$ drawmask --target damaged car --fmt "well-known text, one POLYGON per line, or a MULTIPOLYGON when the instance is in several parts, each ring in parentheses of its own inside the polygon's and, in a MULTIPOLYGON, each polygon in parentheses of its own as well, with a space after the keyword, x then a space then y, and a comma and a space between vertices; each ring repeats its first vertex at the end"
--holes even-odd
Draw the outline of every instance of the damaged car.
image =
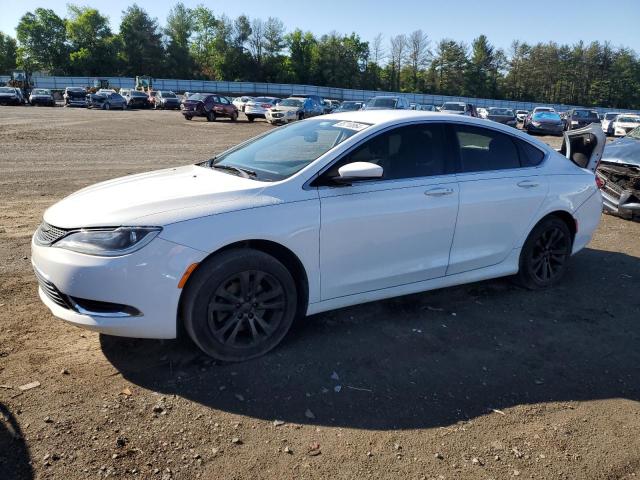
POLYGON ((597 170, 597 176, 602 186, 601 190, 605 210, 625 218, 640 218, 640 126, 628 133, 625 137, 612 142, 605 147, 602 159, 597 170))

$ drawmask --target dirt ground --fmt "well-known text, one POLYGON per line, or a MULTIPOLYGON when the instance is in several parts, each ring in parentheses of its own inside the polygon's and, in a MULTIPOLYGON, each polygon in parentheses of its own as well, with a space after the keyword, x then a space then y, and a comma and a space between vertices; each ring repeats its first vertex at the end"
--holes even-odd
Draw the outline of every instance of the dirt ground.
POLYGON ((517 288, 507 278, 372 303, 317 315, 298 323, 279 348, 263 358, 242 364, 220 365, 201 355, 190 342, 119 339, 80 330, 54 318, 39 300, 30 264, 30 238, 47 207, 73 191, 98 181, 157 168, 194 163, 271 127, 264 123, 184 121, 177 112, 138 111, 110 112, 58 108, 0 107, 0 479, 138 478, 143 479, 507 479, 629 479, 640 477, 640 223, 605 216, 590 247, 575 257, 568 275, 557 289, 534 293, 517 288), (37 381, 40 385, 23 391, 18 387, 37 381))

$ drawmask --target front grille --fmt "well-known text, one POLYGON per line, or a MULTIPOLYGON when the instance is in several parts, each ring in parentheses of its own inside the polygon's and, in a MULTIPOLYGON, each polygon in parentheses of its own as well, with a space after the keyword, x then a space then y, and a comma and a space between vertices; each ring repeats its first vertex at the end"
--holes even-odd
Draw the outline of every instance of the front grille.
POLYGON ((49 281, 34 267, 34 272, 37 279, 40 287, 46 296, 52 300, 56 304, 64 308, 71 309, 71 305, 66 296, 57 289, 54 284, 49 281))
POLYGON ((38 228, 35 234, 35 240, 38 245, 48 246, 54 243, 63 237, 66 236, 69 230, 59 228, 51 225, 43 221, 38 228))
POLYGON ((274 113, 272 114, 273 118, 281 118, 285 115, 281 113, 274 113))

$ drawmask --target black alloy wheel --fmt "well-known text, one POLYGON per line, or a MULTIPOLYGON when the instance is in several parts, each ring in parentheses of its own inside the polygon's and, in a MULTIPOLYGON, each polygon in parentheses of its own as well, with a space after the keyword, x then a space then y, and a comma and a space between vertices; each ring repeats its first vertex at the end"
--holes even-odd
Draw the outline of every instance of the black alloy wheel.
POLYGON ((242 361, 262 355, 276 346, 286 334, 294 320, 297 310, 297 296, 295 283, 290 273, 279 261, 263 252, 246 249, 227 251, 215 256, 197 269, 189 283, 182 302, 182 316, 186 330, 191 338, 206 354, 223 361, 242 361))
POLYGON ((558 217, 551 216, 544 219, 533 229, 526 242, 521 253, 519 276, 520 283, 530 289, 541 289, 554 285, 559 282, 566 272, 572 249, 572 235, 566 223, 558 217))

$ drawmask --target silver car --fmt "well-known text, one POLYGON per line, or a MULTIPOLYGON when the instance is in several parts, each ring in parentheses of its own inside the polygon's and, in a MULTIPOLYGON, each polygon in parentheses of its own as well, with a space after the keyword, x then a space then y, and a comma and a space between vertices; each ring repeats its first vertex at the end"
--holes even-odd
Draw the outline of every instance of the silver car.
POLYGON ((258 97, 253 99, 246 103, 244 112, 249 122, 255 121, 255 118, 266 118, 267 111, 280 103, 281 99, 274 97, 258 97))
POLYGON ((293 121, 324 114, 324 110, 323 106, 319 104, 311 98, 305 98, 289 97, 270 109, 267 109, 265 116, 266 120, 272 124, 284 124, 293 121))

